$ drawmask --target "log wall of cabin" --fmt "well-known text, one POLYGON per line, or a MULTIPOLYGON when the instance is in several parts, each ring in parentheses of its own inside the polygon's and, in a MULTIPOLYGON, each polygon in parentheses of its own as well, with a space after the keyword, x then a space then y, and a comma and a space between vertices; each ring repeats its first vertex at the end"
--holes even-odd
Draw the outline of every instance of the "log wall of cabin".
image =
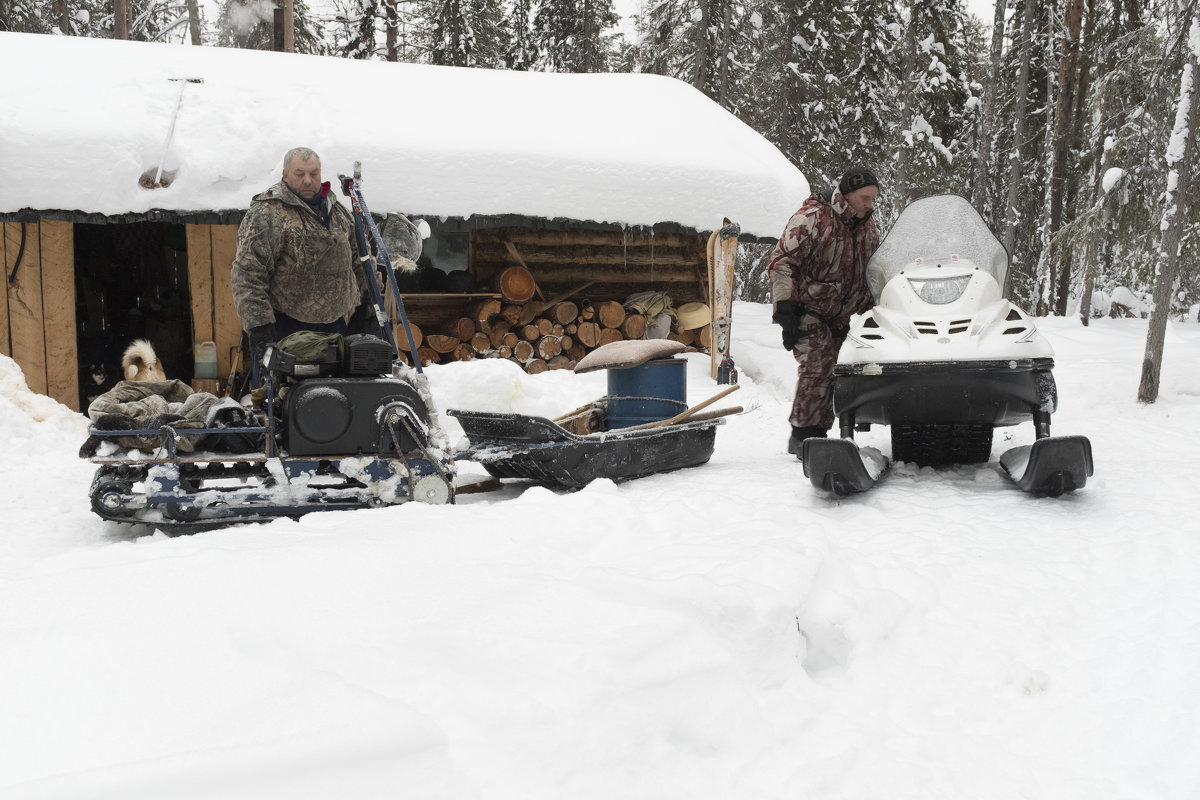
POLYGON ((471 271, 480 286, 493 285, 497 276, 507 267, 518 265, 529 269, 546 298, 564 292, 587 281, 595 281, 587 295, 598 301, 613 300, 622 301, 631 294, 644 291, 659 291, 667 293, 676 307, 692 301, 707 302, 706 236, 675 233, 635 234, 618 231, 547 231, 515 227, 471 231, 470 246, 471 271))
POLYGON ((79 411, 78 357, 76 336, 73 223, 44 220, 36 223, 4 223, 0 243, 5 271, 5 301, 0 311, 0 349, 21 367, 29 390, 48 395, 73 410, 79 411))

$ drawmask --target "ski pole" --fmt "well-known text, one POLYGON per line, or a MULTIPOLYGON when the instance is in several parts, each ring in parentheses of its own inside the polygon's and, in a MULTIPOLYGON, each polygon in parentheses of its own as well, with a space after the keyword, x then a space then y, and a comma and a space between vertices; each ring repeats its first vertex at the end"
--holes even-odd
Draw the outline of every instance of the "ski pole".
POLYGON ((359 259, 361 268, 371 289, 377 322, 391 346, 393 358, 398 357, 398 350, 392 329, 384 307, 382 293, 371 261, 366 239, 363 221, 364 212, 360 205, 358 197, 351 189, 354 179, 339 174, 340 180, 344 193, 350 197, 355 226, 355 232, 360 254, 359 259))
POLYGON ((350 184, 358 205, 361 209, 362 217, 371 232, 380 254, 393 295, 396 301, 403 328, 406 335, 417 371, 423 372, 420 362, 415 341, 412 335, 403 301, 393 267, 380 233, 367 207, 363 197, 359 177, 361 173, 361 162, 355 162, 355 171, 356 177, 350 184))

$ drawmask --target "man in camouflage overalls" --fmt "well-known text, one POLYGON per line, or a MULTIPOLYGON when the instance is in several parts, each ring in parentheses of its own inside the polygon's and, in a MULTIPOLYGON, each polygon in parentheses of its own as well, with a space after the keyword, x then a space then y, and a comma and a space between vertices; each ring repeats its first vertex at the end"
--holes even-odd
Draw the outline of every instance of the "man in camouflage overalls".
POLYGON ((235 308, 251 342, 254 387, 260 385, 260 360, 265 346, 301 329, 346 334, 350 317, 363 301, 367 283, 358 266, 358 250, 353 217, 330 190, 330 182, 322 182, 320 158, 309 148, 294 148, 285 155, 281 182, 255 196, 239 227, 236 254, 230 271, 235 308))
POLYGON ((864 274, 867 262, 879 245, 878 231, 871 215, 880 188, 872 172, 864 167, 853 167, 843 175, 836 190, 811 195, 789 221, 767 265, 774 307, 773 321, 781 326, 783 346, 791 351, 798 364, 798 378, 790 420, 792 429, 787 451, 799 457, 804 438, 825 437, 835 419, 833 407, 834 368, 839 350, 848 333, 851 316, 868 310, 874 303, 864 274))

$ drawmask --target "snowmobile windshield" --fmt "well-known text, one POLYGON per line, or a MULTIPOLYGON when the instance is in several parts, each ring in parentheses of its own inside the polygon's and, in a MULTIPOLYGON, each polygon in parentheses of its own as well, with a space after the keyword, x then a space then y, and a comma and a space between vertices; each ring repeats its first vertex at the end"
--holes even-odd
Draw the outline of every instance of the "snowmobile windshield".
POLYGON ((971 204, 960 195, 938 195, 917 199, 905 208, 869 262, 867 268, 868 285, 877 301, 886 283, 904 270, 913 267, 919 258, 922 265, 947 264, 967 260, 993 276, 999 285, 1003 286, 1008 265, 1008 255, 1004 247, 971 204))

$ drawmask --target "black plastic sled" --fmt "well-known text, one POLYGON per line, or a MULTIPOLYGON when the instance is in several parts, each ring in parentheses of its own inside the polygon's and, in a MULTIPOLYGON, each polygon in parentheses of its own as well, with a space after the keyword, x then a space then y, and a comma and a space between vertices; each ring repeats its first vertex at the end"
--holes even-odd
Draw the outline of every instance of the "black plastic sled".
POLYGON ((873 487, 889 465, 888 460, 880 454, 876 457, 864 454, 851 439, 822 438, 816 437, 803 440, 801 456, 804 472, 814 487, 841 496, 865 491, 873 487), (868 469, 866 459, 870 459, 872 469, 868 469))
POLYGON ((1090 441, 1082 435, 1040 438, 1031 445, 1012 448, 1001 455, 1000 464, 1018 487, 1032 495, 1055 497, 1082 488, 1093 473, 1093 461, 1090 441))
POLYGON ((448 410, 446 414, 459 418, 470 447, 455 452, 455 458, 477 462, 496 478, 516 478, 571 488, 582 487, 602 477, 618 481, 704 464, 711 458, 715 443, 715 429, 723 420, 711 419, 660 426, 619 429, 579 435, 569 431, 547 418, 514 414, 448 410))

